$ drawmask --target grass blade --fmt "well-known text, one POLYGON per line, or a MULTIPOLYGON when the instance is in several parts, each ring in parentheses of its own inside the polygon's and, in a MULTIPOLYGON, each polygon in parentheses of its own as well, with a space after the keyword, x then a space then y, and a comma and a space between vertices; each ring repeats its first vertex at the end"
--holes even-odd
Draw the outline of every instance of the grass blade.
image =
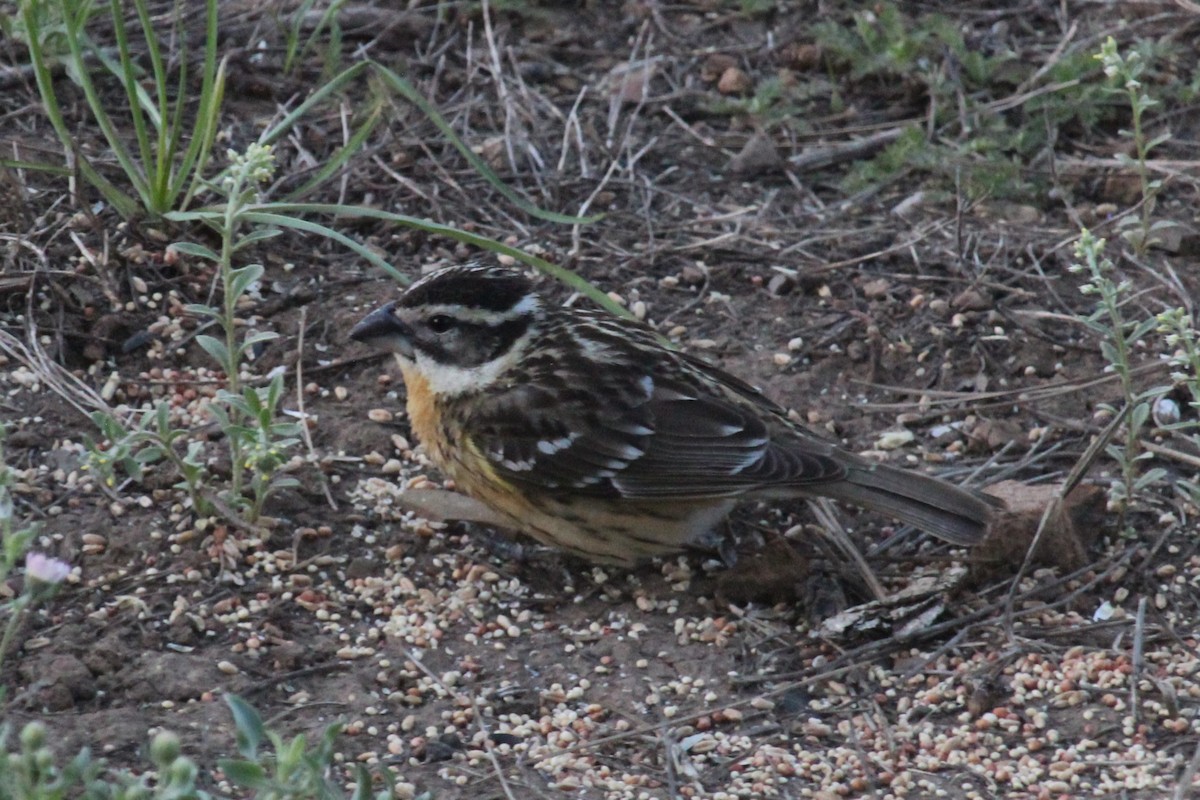
POLYGON ((460 152, 472 167, 500 192, 504 197, 530 215, 547 221, 571 225, 592 223, 604 216, 598 215, 579 217, 544 211, 523 198, 497 175, 494 171, 459 138, 454 130, 435 107, 420 94, 410 82, 390 69, 376 62, 371 62, 376 72, 387 85, 422 111, 460 152))

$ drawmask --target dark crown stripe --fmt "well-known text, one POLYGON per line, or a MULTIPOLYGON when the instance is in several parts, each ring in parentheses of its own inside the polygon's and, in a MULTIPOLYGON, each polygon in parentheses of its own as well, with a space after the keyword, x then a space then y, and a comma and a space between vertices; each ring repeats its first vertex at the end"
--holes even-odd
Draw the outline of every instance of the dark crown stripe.
POLYGON ((520 273, 504 270, 471 270, 467 269, 436 273, 413 285, 399 302, 406 307, 454 304, 488 311, 501 312, 511 309, 532 292, 532 283, 520 273))

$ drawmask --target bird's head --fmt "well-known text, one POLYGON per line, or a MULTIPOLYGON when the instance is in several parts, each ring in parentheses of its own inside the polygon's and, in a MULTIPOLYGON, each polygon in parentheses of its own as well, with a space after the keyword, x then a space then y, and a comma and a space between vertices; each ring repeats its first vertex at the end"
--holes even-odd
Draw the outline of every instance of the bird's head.
POLYGON ((413 283, 398 300, 375 310, 356 325, 350 333, 350 338, 392 350, 406 373, 411 370, 425 379, 436 394, 453 395, 486 387, 519 357, 543 311, 543 305, 530 280, 516 270, 485 266, 457 266, 440 269, 413 283))

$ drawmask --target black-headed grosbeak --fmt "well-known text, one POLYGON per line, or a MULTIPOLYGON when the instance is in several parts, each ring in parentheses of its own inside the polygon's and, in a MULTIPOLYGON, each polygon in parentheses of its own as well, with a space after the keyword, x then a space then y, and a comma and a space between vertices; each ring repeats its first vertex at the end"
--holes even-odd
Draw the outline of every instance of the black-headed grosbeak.
POLYGON ((972 545, 984 537, 999 500, 934 478, 872 462, 842 450, 789 420, 784 410, 747 383, 691 355, 664 347, 650 328, 603 312, 552 306, 521 272, 497 267, 460 266, 441 269, 415 282, 399 299, 369 314, 349 336, 393 350, 406 383, 409 422, 434 463, 464 491, 536 539, 595 561, 628 565, 647 557, 679 551, 711 531, 740 499, 826 496, 880 512, 959 545, 972 545))

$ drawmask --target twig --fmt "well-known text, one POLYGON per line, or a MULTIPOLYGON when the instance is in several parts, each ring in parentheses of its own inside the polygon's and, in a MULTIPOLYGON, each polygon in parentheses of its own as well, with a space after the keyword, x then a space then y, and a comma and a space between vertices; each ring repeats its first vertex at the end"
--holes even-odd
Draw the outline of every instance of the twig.
POLYGON ((873 600, 886 600, 888 594, 859 550, 849 538, 847 533, 834 514, 831 502, 825 498, 809 500, 808 505, 812 509, 825 536, 839 551, 853 563, 866 585, 873 600))
POLYGON ((1130 713, 1136 726, 1140 719, 1139 700, 1139 683, 1142 669, 1144 665, 1144 633, 1147 598, 1143 595, 1139 600, 1135 621, 1132 663, 1132 673, 1130 677, 1130 713))
POLYGON ((789 164, 797 171, 806 171, 826 168, 839 163, 861 159, 878 151, 901 137, 904 127, 895 127, 837 145, 809 149, 788 159, 789 164))

